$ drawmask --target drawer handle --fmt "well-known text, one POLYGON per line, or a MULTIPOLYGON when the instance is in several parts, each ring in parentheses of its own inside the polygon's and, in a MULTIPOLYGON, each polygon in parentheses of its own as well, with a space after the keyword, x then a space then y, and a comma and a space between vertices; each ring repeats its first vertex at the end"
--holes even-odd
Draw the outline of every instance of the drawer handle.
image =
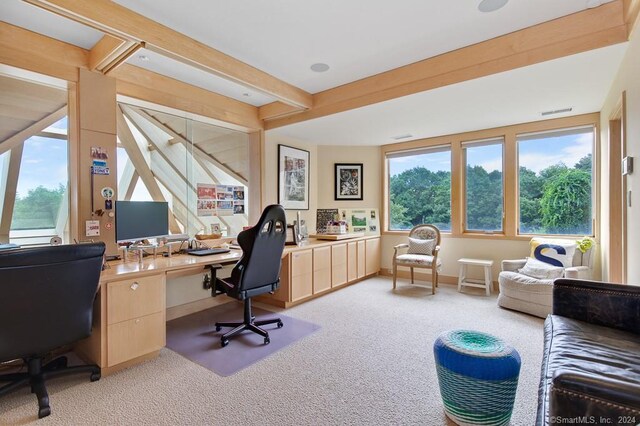
POLYGON ((130 287, 133 291, 137 290, 139 286, 138 282, 133 282, 131 286, 130 287))

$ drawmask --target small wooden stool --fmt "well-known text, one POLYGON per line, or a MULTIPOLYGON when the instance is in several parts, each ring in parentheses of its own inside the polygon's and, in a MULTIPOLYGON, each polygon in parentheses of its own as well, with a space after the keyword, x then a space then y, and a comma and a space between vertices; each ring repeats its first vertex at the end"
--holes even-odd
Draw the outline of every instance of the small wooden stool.
POLYGON ((492 270, 493 260, 486 260, 466 258, 462 258, 458 260, 460 267, 458 286, 458 291, 460 292, 463 286, 475 287, 480 288, 485 288, 487 296, 491 294, 492 280, 492 270), (484 280, 470 279, 466 277, 467 273, 467 265, 476 266, 480 266, 484 268, 484 280))

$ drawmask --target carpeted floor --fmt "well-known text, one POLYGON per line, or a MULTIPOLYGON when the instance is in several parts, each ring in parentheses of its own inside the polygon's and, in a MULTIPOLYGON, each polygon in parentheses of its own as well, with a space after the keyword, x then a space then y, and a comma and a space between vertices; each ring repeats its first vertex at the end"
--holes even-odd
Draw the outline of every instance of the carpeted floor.
MULTIPOLYGON (((157 359, 90 383, 87 378, 65 378, 49 382, 52 415, 37 424, 83 425, 94 424, 153 425, 209 424, 214 425, 446 425, 438 388, 432 349, 433 340, 444 330, 455 328, 472 328, 497 335, 515 346, 523 360, 512 424, 529 426, 534 423, 538 381, 542 350, 542 319, 501 309, 496 306, 495 296, 486 297, 471 290, 466 294, 457 293, 454 287, 443 285, 434 297, 428 289, 401 284, 394 294, 389 278, 373 278, 287 310, 285 314, 321 325, 321 330, 230 377, 221 377, 167 349, 157 359)), ((0 399, 0 424, 26 424, 36 420, 36 401, 26 388, 0 399)))

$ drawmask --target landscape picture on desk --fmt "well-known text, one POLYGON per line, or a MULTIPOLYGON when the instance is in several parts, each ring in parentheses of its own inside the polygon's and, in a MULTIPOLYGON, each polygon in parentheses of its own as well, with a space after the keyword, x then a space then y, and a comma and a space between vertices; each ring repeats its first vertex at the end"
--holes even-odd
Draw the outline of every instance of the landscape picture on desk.
POLYGON ((212 216, 229 216, 235 214, 245 214, 245 190, 244 186, 221 185, 199 183, 197 186, 197 215, 201 217, 212 216))
POLYGON ((358 209, 318 209, 316 215, 316 233, 321 234, 326 233, 327 228, 326 223, 337 219, 347 223, 347 233, 362 232, 367 236, 380 235, 379 219, 378 210, 370 208, 358 209))
POLYGON ((369 212, 365 210, 351 210, 350 216, 351 220, 352 232, 368 232, 368 223, 369 212))

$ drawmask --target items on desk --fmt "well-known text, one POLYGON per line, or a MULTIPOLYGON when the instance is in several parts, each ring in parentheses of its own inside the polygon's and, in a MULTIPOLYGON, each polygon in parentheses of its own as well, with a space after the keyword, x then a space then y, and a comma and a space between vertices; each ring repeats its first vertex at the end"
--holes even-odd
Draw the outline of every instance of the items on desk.
POLYGON ((211 248, 209 249, 203 249, 187 250, 186 253, 190 255, 197 256, 205 256, 218 254, 222 254, 230 252, 230 250, 229 249, 221 248, 211 248))

